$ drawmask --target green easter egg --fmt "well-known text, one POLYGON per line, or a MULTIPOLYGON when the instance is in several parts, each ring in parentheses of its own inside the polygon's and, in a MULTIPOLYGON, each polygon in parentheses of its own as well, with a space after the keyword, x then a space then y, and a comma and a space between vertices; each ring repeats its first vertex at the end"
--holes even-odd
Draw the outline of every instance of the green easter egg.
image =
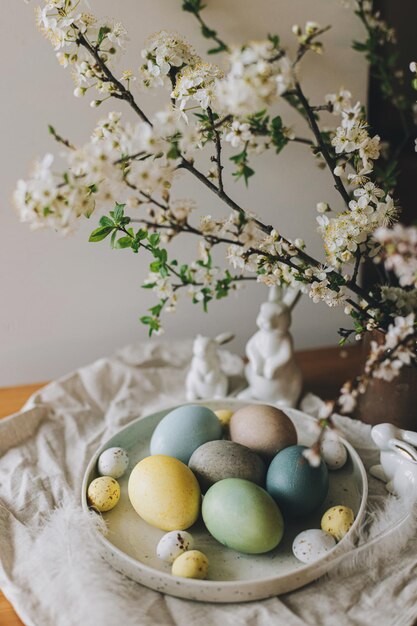
POLYGON ((281 541, 284 530, 283 518, 277 505, 269 494, 259 486, 246 480, 237 478, 228 478, 215 483, 207 492, 203 499, 202 514, 205 525, 212 536, 222 544, 237 551, 249 554, 259 554, 267 552, 275 548, 281 541))

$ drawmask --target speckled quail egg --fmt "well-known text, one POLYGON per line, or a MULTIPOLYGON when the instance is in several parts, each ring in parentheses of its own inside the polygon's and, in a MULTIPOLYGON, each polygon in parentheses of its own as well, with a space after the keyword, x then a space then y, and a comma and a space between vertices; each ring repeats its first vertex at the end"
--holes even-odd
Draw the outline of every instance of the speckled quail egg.
POLYGON ((344 445, 339 441, 337 437, 331 436, 325 436, 321 443, 321 455, 329 470, 337 470, 343 467, 347 460, 347 451, 344 445))
POLYGON ((180 577, 198 579, 204 579, 207 577, 209 564, 207 557, 201 552, 197 550, 191 550, 180 555, 174 562, 172 566, 172 575, 180 577))
POLYGON ((169 563, 173 563, 176 558, 187 551, 193 549, 194 545, 194 541, 192 535, 185 531, 179 530, 175 530, 167 533, 161 538, 157 546, 157 557, 162 560, 169 563))
POLYGON ((120 498, 120 487, 117 481, 112 476, 101 476, 92 481, 89 486, 87 492, 87 496, 89 505, 100 512, 104 512, 109 511, 116 506, 120 498))
POLYGON ((347 533, 351 527, 354 521, 354 513, 348 506, 338 505, 327 510, 324 514, 321 521, 321 529, 329 533, 339 542, 347 533))
POLYGON ((331 534, 319 529, 309 529, 298 534, 295 538, 292 545, 292 550, 295 557, 302 562, 308 564, 313 562, 319 559, 332 549, 337 544, 334 538, 331 534))
POLYGON ((117 447, 111 447, 100 454, 98 461, 98 471, 103 476, 110 476, 117 479, 121 477, 127 470, 129 463, 129 458, 127 453, 123 448, 117 447))

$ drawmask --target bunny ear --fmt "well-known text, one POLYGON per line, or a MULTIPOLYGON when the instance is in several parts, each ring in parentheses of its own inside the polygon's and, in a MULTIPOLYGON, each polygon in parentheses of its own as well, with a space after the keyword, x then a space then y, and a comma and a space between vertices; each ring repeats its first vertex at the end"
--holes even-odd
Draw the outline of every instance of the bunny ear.
POLYGON ((215 341, 217 344, 222 345, 229 342, 235 338, 235 334, 228 332, 230 333, 225 332, 227 333, 222 333, 216 336, 215 341))
POLYGON ((388 447, 407 459, 407 460, 412 462, 417 463, 417 450, 412 446, 408 444, 401 439, 394 438, 389 440, 388 447))
POLYGON ((402 431, 401 438, 402 439, 410 444, 414 446, 417 446, 417 432, 405 430, 406 431, 402 431))

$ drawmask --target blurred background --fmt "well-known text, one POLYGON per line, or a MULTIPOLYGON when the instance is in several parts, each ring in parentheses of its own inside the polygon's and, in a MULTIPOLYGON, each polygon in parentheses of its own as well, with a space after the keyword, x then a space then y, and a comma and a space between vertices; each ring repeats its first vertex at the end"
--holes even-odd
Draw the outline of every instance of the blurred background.
MULTIPOLYGON (((76 145, 86 141, 97 120, 112 110, 130 113, 122 102, 105 103, 99 110, 89 108, 90 98, 74 99, 70 72, 59 67, 52 48, 35 26, 34 4, 8 0, 7 25, 0 40, 0 52, 4 67, 1 124, 2 149, 0 177, 2 244, 0 248, 0 386, 39 381, 57 377, 76 367, 112 352, 125 344, 147 338, 147 330, 138 320, 155 301, 155 296, 140 287, 148 272, 146 259, 127 251, 111 250, 108 244, 88 244, 89 233, 98 223, 98 213, 83 221, 76 235, 64 238, 52 232, 31 232, 26 225, 20 224, 13 210, 11 198, 17 179, 27 177, 32 159, 60 150, 46 130, 49 123, 76 145)), ((322 104, 325 94, 337 91, 343 86, 352 92, 353 98, 365 102, 367 95, 367 65, 363 56, 351 48, 352 39, 364 38, 363 28, 351 9, 334 0, 287 0, 250 2, 246 0, 207 0, 206 19, 229 44, 264 38, 267 33, 278 33, 284 46, 294 50, 296 44, 290 26, 312 20, 333 27, 323 38, 325 55, 307 55, 300 72, 306 92, 314 104, 322 104)), ((243 183, 226 176, 226 190, 244 206, 254 211, 290 238, 302 237, 315 255, 323 258, 322 246, 316 230, 316 202, 324 201, 337 206, 338 199, 328 172, 319 170, 305 145, 292 144, 277 156, 269 153, 254 162, 257 173, 246 190, 243 183)), ((203 56, 208 46, 201 38, 192 15, 181 12, 181 0, 126 0, 116 3, 105 0, 90 0, 91 11, 101 17, 114 17, 128 28, 130 41, 120 66, 136 71, 141 62, 140 52, 147 35, 162 29, 180 31, 203 56)), ((229 299, 213 303, 206 314, 184 297, 175 314, 165 316, 166 339, 190 337, 200 332, 211 336, 230 329, 237 335, 232 348, 243 354, 245 342, 255 330, 255 319, 260 304, 267 296, 267 288, 251 284, 229 299)), ((295 309, 292 329, 297 348, 334 344, 338 342, 337 329, 343 324, 344 315, 303 297, 295 309)), ((224 208, 184 171, 175 184, 172 196, 196 198, 202 214, 224 215, 224 208)), ((181 261, 193 260, 197 242, 188 237, 175 241, 172 252, 181 261)), ((297 134, 310 135, 284 102, 279 111, 286 125, 296 124, 297 134)), ((158 91, 157 95, 140 99, 147 112, 164 107, 166 92, 158 91)))

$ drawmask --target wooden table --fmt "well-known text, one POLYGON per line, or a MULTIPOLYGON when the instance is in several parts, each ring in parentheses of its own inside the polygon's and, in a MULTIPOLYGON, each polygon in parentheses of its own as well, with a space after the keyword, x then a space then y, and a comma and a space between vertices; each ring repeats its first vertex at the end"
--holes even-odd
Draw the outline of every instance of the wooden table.
MULTIPOLYGON (((335 398, 341 385, 344 381, 358 373, 360 365, 360 346, 354 346, 346 349, 334 348, 323 348, 311 350, 299 351, 297 355, 299 363, 302 369, 305 383, 305 390, 314 392, 321 397, 327 399, 335 398)), ((18 411, 31 395, 46 383, 37 383, 18 387, 0 388, 0 418, 18 411)), ((12 606, 0 591, 0 626, 23 626, 23 622, 19 619, 12 606)))

